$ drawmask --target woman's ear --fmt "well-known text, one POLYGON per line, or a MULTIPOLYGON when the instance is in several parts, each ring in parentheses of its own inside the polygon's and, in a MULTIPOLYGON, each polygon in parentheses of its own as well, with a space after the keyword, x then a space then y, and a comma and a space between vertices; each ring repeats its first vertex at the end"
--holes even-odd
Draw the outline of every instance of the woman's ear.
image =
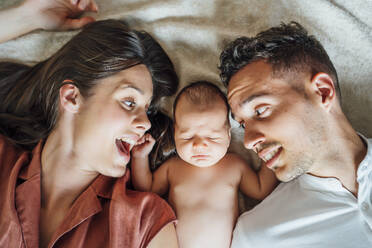
POLYGON ((328 111, 329 111, 332 105, 332 104, 336 99, 336 95, 335 86, 333 81, 330 75, 326 73, 322 72, 318 73, 314 76, 313 77, 311 81, 311 88, 317 97, 317 101, 328 111))
POLYGON ((79 90, 73 83, 73 81, 69 80, 65 80, 64 79, 63 84, 60 88, 59 93, 61 107, 66 111, 70 112, 71 113, 78 113, 80 106, 81 108, 82 101, 82 97, 79 90))

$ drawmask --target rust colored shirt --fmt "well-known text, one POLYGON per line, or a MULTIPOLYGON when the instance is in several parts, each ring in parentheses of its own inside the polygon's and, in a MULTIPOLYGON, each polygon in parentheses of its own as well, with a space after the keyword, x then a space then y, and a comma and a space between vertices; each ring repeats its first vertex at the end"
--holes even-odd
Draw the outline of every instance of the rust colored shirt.
MULTIPOLYGON (((146 247, 153 237, 167 224, 175 221, 174 212, 164 200, 152 193, 139 192, 126 189, 126 183, 129 178, 129 172, 121 178, 117 179, 100 175, 95 180, 79 197, 74 203, 61 224, 54 234, 48 246, 53 248, 62 247, 80 248, 84 247, 95 248, 115 247, 133 248, 146 247)), ((25 152, 12 146, 4 137, 0 135, 0 247, 22 248, 24 247, 35 248, 39 247, 39 226, 41 195, 41 143, 31 152, 25 152)))

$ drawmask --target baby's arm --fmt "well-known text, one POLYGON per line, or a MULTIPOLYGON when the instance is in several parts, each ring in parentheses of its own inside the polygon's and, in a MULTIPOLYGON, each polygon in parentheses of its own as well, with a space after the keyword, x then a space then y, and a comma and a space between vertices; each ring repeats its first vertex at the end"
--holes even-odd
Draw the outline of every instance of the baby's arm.
POLYGON ((148 154, 149 154, 155 142, 155 141, 150 134, 146 134, 132 150, 131 171, 132 182, 135 189, 137 190, 158 193, 156 194, 162 195, 166 194, 168 190, 168 163, 166 162, 163 164, 153 173, 150 171, 148 154))
POLYGON ((241 166, 241 171, 240 190, 246 195, 252 198, 260 200, 264 199, 268 195, 275 189, 279 182, 274 173, 270 169, 263 165, 258 172, 255 172, 244 160, 240 158, 235 158, 239 161, 236 162, 241 166))

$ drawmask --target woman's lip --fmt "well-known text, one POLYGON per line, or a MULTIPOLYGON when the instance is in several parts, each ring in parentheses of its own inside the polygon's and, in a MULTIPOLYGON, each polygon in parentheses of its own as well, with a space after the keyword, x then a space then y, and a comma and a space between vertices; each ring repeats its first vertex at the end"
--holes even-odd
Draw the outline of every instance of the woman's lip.
POLYGON ((272 170, 274 170, 274 167, 279 158, 280 155, 282 151, 282 147, 280 147, 275 155, 269 160, 265 162, 264 162, 267 167, 272 170))
POLYGON ((123 144, 123 141, 119 139, 116 139, 116 146, 119 154, 123 159, 125 162, 125 166, 129 161, 130 157, 130 153, 128 149, 129 144, 123 144))

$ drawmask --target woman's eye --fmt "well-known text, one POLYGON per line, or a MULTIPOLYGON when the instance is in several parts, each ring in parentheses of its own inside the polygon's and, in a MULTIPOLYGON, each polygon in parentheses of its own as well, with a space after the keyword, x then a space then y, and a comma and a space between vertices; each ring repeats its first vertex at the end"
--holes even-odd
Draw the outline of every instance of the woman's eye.
POLYGON ((244 121, 240 121, 242 122, 239 122, 239 127, 245 129, 245 125, 244 121))
POLYGON ((131 109, 135 107, 136 103, 132 100, 126 100, 122 101, 122 102, 126 107, 131 109))

